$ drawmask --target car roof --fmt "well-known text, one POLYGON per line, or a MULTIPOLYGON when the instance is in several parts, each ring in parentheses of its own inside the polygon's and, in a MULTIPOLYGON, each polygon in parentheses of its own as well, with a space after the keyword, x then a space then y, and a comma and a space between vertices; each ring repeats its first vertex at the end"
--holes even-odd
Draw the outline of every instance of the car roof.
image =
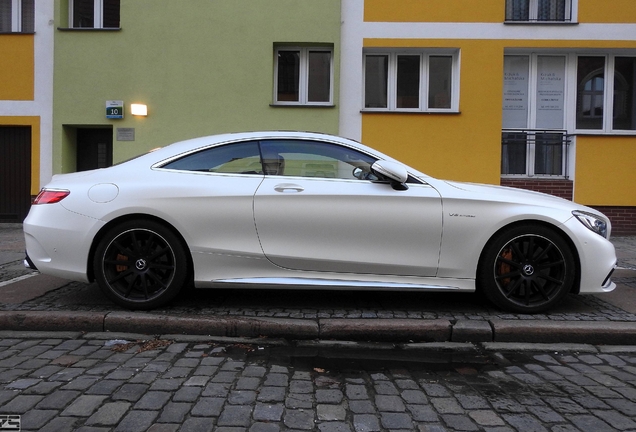
POLYGON ((206 136, 180 141, 158 149, 137 159, 138 162, 143 163, 151 162, 153 165, 167 159, 201 148, 238 141, 270 139, 282 138, 289 139, 297 138, 302 139, 317 140, 340 143, 346 145, 389 159, 389 157, 381 154, 377 151, 351 139, 323 133, 294 131, 258 131, 256 132, 251 132, 229 133, 206 136))

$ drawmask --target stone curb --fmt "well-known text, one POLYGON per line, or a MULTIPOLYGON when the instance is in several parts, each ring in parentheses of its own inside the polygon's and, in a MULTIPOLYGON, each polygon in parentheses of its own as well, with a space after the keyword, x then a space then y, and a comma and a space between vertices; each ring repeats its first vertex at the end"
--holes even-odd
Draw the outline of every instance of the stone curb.
POLYGON ((309 339, 319 337, 319 330, 318 325, 315 321, 307 320, 279 318, 213 317, 182 317, 129 312, 114 312, 106 315, 104 322, 104 331, 125 332, 134 329, 138 332, 149 334, 181 333, 185 334, 236 337, 257 337, 262 336, 282 338, 309 339))
POLYGON ((167 334, 232 338, 274 338, 290 340, 316 340, 363 341, 375 343, 432 343, 436 342, 471 343, 505 342, 526 343, 561 343, 599 345, 636 345, 636 322, 579 321, 507 320, 494 319, 490 321, 464 320, 453 322, 442 319, 430 320, 408 319, 320 319, 316 320, 260 317, 172 316, 134 312, 35 311, 0 311, 0 331, 109 333, 113 335, 134 332, 141 335, 163 335, 167 334))
POLYGON ((320 337, 324 339, 357 340, 386 341, 402 341, 441 342, 450 340, 452 324, 447 320, 390 319, 320 319, 320 337))
POLYGON ((512 352, 518 352, 529 351, 534 352, 538 351, 543 352, 567 352, 590 353, 598 353, 598 349, 591 344, 569 343, 539 343, 517 342, 488 342, 480 344, 486 351, 503 352, 509 351, 512 352))
POLYGON ((577 321, 518 321, 492 320, 491 324, 493 328, 493 342, 560 343, 576 343, 596 345, 636 345, 636 322, 577 321))
POLYGON ((65 312, 53 311, 0 311, 0 330, 18 330, 41 331, 68 331, 91 332, 103 331, 104 319, 105 313, 99 312, 63 311, 65 312))

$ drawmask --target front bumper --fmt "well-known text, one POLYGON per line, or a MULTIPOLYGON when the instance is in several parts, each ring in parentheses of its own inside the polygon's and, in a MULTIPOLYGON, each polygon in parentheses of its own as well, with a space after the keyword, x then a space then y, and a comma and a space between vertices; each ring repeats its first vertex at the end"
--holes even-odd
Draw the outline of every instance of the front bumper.
POLYGON ((616 266, 617 262, 616 252, 614 246, 610 241, 588 229, 574 217, 564 223, 562 227, 569 235, 575 246, 578 253, 580 264, 580 281, 579 294, 591 294, 609 292, 615 289, 616 284, 611 281, 611 276, 616 266))

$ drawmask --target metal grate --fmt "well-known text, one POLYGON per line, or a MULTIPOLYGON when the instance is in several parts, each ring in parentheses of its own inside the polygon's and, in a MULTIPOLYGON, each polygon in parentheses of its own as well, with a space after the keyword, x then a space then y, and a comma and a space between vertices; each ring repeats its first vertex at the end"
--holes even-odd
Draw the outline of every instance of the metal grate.
POLYGON ((502 135, 502 148, 501 171, 502 175, 511 175, 534 176, 568 178, 568 149, 571 142, 571 136, 562 131, 536 130, 503 130, 502 135))

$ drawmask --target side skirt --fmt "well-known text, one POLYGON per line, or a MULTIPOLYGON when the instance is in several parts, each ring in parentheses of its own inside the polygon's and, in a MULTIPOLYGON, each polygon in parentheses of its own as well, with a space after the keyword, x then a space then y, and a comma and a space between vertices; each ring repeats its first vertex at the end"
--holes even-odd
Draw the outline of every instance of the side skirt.
POLYGON ((347 280, 291 277, 287 278, 263 277, 256 277, 252 278, 239 278, 216 280, 210 285, 206 284, 196 284, 201 287, 232 288, 243 287, 253 289, 257 288, 270 289, 317 289, 334 290, 338 289, 394 291, 450 291, 473 292, 475 288, 474 280, 462 279, 437 280, 438 283, 420 283, 347 280))

